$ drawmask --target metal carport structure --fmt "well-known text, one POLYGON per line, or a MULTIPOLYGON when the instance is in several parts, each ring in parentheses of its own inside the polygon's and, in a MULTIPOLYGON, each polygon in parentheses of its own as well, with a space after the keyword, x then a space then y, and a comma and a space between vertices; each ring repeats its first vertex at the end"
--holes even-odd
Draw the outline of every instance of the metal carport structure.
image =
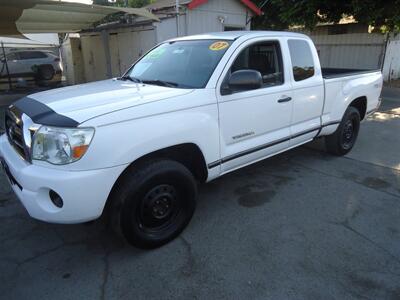
MULTIPOLYGON (((76 32, 93 27, 93 24, 101 20, 107 16, 118 12, 139 17, 159 21, 158 17, 145 9, 94 5, 90 5, 81 3, 41 0, 0 0, 0 37, 3 36, 7 38, 26 38, 22 34, 31 33, 69 33, 76 32)), ((2 42, 2 53, 4 57, 7 71, 8 80, 11 88, 11 82, 4 49, 2 42)), ((22 40, 20 44, 26 44, 22 40)))

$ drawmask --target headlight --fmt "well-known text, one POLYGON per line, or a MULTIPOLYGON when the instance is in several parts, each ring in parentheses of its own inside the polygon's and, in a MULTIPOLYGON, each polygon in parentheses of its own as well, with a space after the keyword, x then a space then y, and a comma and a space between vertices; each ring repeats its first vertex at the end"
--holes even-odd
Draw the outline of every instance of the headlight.
POLYGON ((94 128, 76 128, 72 129, 66 128, 59 128, 44 126, 42 126, 35 134, 33 138, 32 149, 32 159, 46 161, 53 164, 60 165, 68 164, 76 161, 83 157, 87 150, 94 135, 94 128))

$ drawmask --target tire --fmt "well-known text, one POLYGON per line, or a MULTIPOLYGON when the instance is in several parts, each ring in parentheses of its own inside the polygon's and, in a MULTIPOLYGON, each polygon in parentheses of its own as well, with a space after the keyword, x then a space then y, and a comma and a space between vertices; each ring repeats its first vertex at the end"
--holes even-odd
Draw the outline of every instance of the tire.
POLYGON ((43 81, 43 80, 46 81, 52 80, 54 78, 55 72, 54 67, 51 65, 40 65, 37 70, 37 79, 43 81))
POLYGON ((113 228, 127 240, 133 246, 144 249, 150 249, 160 247, 177 237, 185 228, 192 218, 196 206, 197 190, 196 182, 191 172, 183 165, 175 161, 167 160, 153 160, 133 167, 127 170, 111 197, 111 215, 113 228))
POLYGON ((325 143, 327 151, 332 154, 338 156, 342 156, 350 152, 354 145, 357 139, 360 127, 360 114, 358 110, 354 107, 349 106, 347 109, 338 128, 334 133, 330 135, 325 137, 325 143))

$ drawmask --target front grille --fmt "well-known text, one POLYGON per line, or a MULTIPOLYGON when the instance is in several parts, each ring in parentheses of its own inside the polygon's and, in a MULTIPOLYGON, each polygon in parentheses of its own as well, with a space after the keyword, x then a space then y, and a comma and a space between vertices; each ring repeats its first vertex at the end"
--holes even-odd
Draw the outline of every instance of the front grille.
POLYGON ((6 111, 5 120, 5 127, 6 133, 10 143, 23 159, 27 160, 27 153, 25 145, 24 137, 23 132, 23 124, 20 112, 19 113, 11 107, 6 111))

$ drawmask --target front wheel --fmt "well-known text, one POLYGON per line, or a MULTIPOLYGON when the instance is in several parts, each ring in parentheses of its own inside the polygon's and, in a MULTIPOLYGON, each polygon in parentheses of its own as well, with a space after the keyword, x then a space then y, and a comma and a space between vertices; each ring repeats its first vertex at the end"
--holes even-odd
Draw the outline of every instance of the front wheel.
POLYGON ((346 154, 351 151, 357 139, 360 127, 360 114, 358 110, 353 107, 348 107, 339 126, 336 131, 332 134, 325 137, 326 148, 328 152, 334 155, 341 156, 346 154))
POLYGON ((196 206, 197 186, 194 178, 191 172, 184 166, 176 161, 166 160, 158 160, 154 161, 150 161, 132 168, 125 175, 113 195, 111 200, 113 204, 112 218, 112 222, 115 229, 124 236, 127 241, 134 246, 141 248, 154 248, 159 247, 169 242, 181 233, 192 218, 196 206))

